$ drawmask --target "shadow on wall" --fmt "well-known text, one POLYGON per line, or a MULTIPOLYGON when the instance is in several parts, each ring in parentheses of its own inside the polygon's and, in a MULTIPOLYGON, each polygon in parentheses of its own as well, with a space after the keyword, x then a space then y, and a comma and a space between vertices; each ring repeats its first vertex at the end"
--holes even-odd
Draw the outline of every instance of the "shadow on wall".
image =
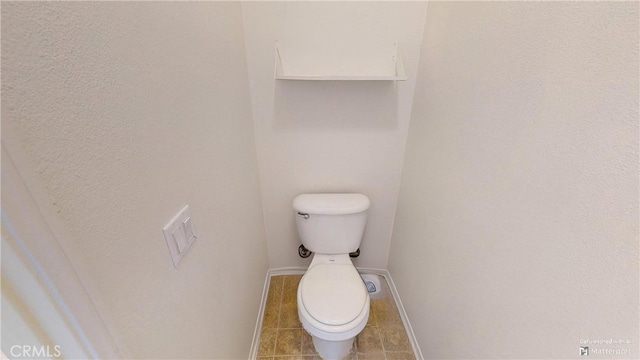
POLYGON ((364 129, 371 130, 389 130, 398 128, 398 113, 397 85, 391 81, 276 81, 274 98, 274 128, 281 130, 308 129, 316 130, 327 129, 336 129, 360 131, 364 129))

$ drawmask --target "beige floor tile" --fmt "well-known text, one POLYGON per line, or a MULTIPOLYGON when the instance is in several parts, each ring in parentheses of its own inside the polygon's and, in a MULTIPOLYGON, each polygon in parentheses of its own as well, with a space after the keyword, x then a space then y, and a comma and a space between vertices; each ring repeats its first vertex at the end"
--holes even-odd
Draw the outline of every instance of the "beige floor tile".
POLYGON ((302 329, 278 329, 275 350, 274 355, 300 355, 302 346, 302 329))
POLYGON ((357 360, 385 360, 385 353, 383 352, 377 352, 375 353, 366 353, 368 354, 358 353, 357 356, 357 360))
POLYGON ((272 356, 274 353, 277 333, 277 329, 268 329, 264 328, 261 332, 259 346, 257 355, 258 357, 267 356, 272 356))
POLYGON ((270 283, 266 302, 264 312, 262 326, 264 328, 277 328, 279 319, 280 308, 282 293, 283 286, 284 276, 274 276, 270 278, 270 283))
POLYGON ((302 328, 302 325, 299 319, 297 305, 294 301, 294 303, 283 303, 280 308, 279 328, 302 328))
POLYGON ((356 353, 355 347, 352 347, 351 351, 349 353, 345 358, 344 360, 358 360, 358 355, 356 353))
POLYGON ((272 277, 271 277, 269 286, 268 295, 269 296, 273 295, 274 297, 273 301, 280 302, 281 298, 284 281, 284 276, 274 276, 272 277))
MULTIPOLYGON (((262 329, 257 357, 260 360, 321 360, 313 346, 312 337, 302 327, 297 314, 297 288, 302 275, 284 275, 271 278, 265 306, 262 329)), ((395 304, 386 284, 383 279, 382 287, 387 289, 385 298, 371 300, 369 320, 366 327, 356 338, 352 350, 346 360, 416 360, 395 304)))
POLYGON ((415 360, 415 355, 411 352, 386 352, 386 359, 389 360, 415 360))
POLYGON ((302 276, 300 275, 284 275, 284 281, 282 299, 282 304, 287 304, 296 303, 297 291, 298 285, 300 280, 302 276))
POLYGON ((312 336, 304 330, 303 329, 302 342, 302 354, 305 355, 317 355, 317 353, 314 346, 312 336))
POLYGON ((368 319, 367 322, 367 326, 377 326, 377 320, 374 313, 373 308, 373 300, 370 301, 370 306, 368 319))
POLYGON ((356 347, 358 355, 363 354, 370 354, 381 353, 384 351, 379 331, 377 327, 367 325, 363 330, 356 338, 356 347))
POLYGON ((385 298, 381 299, 377 299, 371 300, 372 311, 375 317, 376 325, 380 327, 387 326, 398 325, 402 325, 402 321, 398 312, 397 308, 393 299, 385 298))
POLYGON ((412 350, 405 330, 403 326, 384 326, 379 328, 381 335, 383 344, 385 351, 400 351, 411 352, 412 350))

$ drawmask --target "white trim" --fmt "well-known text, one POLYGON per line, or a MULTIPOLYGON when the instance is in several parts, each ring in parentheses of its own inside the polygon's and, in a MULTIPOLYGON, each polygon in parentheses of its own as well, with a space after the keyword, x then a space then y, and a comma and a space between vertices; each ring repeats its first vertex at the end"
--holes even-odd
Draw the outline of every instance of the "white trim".
MULTIPOLYGON (((46 208, 48 199, 45 194, 18 144, 3 129, 2 146, 2 220, 3 242, 13 250, 16 260, 30 270, 27 274, 20 266, 6 267, 3 262, 3 274, 9 282, 17 283, 26 277, 31 276, 39 288, 16 287, 18 297, 29 309, 43 329, 51 329, 47 334, 51 340, 59 344, 68 343, 71 349, 62 348, 63 356, 67 356, 66 352, 83 352, 87 358, 121 358, 125 355, 116 344, 108 328, 63 246, 59 237, 62 232, 62 226, 50 226, 58 221, 53 210, 46 208), (36 290, 48 295, 39 302, 28 301, 36 290), (47 308, 56 308, 56 316, 50 316, 43 310, 47 308), (66 335, 53 329, 66 325, 66 335), (65 320, 64 325, 55 320, 57 316, 65 320), (77 343, 74 347, 71 337, 75 337, 77 343)), ((3 246, 3 250, 11 250, 7 247, 3 246)))
POLYGON ((258 347, 259 343, 260 331, 262 327, 262 321, 267 297, 269 288, 271 275, 269 268, 266 273, 260 305, 257 319, 253 337, 252 344, 249 356, 249 359, 255 359, 257 355, 258 347))
MULTIPOLYGON (((394 282, 388 270, 384 269, 366 268, 357 268, 358 272, 362 274, 378 275, 383 277, 387 283, 393 297, 414 353, 415 359, 422 360, 424 358, 403 305, 394 282)), ((297 275, 304 274, 307 268, 299 267, 284 267, 280 268, 268 269, 267 272, 257 321, 250 353, 249 360, 255 360, 257 355, 260 337, 260 332, 262 325, 262 320, 267 298, 271 276, 290 275, 297 275)))
POLYGON ((304 274, 307 269, 307 267, 282 267, 284 268, 279 268, 269 269, 268 271, 270 276, 289 275, 299 275, 304 274))
MULTIPOLYGON (((3 334, 3 346, 12 347, 16 345, 51 346, 55 345, 59 346, 65 358, 98 358, 97 354, 73 315, 46 273, 34 260, 32 255, 7 222, 3 212, 2 221, 2 261, 3 285, 2 300, 9 308, 3 308, 3 315, 2 328, 6 331, 7 325, 11 324, 20 330, 12 328, 9 335, 3 334), (8 286, 11 299, 5 298, 8 286), (37 323, 33 323, 30 318, 35 319, 37 323), (39 336, 40 330, 45 336, 39 336)), ((11 348, 4 348, 7 352, 11 353, 11 348)))

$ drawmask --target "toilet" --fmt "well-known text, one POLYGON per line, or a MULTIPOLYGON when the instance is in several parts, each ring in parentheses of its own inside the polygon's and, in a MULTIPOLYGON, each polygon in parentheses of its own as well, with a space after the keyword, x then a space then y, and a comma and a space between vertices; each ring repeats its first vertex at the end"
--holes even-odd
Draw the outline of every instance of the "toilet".
POLYGON ((310 265, 300 281, 297 292, 297 305, 299 318, 304 328, 312 337, 315 349, 323 359, 343 359, 348 355, 355 337, 364 329, 369 316, 370 300, 368 292, 349 255, 358 250, 364 232, 370 201, 366 195, 351 193, 343 194, 303 194, 296 197, 293 202, 293 207, 296 212, 296 222, 299 236, 303 245, 314 254, 310 265))

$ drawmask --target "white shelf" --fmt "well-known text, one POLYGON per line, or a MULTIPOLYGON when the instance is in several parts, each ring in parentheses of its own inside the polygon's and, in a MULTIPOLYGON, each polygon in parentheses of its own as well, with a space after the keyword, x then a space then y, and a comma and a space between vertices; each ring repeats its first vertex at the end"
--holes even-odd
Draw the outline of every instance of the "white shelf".
POLYGON ((389 55, 395 66, 393 73, 385 74, 364 75, 336 74, 329 73, 303 74, 297 74, 287 73, 283 65, 282 57, 278 42, 276 42, 275 49, 275 63, 274 76, 276 80, 282 80, 331 81, 403 81, 407 80, 404 69, 402 58, 397 41, 394 44, 394 53, 389 55))

